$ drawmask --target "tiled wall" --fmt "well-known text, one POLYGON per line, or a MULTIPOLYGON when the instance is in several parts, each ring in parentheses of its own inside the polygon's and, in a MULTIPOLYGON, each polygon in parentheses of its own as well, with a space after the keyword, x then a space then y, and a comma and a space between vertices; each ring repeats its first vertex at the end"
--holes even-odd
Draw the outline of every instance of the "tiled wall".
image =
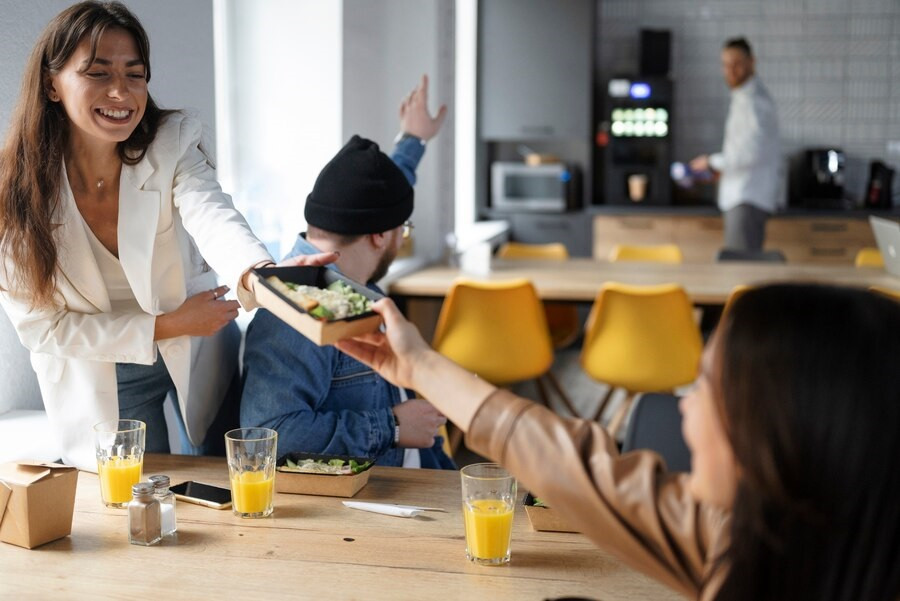
MULTIPOLYGON (((684 159, 720 148, 729 93, 720 75, 719 54, 723 40, 743 34, 751 43, 757 58, 757 72, 778 104, 783 150, 787 155, 808 147, 837 146, 847 152, 847 194, 861 199, 868 177, 869 161, 878 158, 900 169, 900 0, 598 0, 598 76, 601 83, 613 75, 637 72, 639 57, 639 31, 642 27, 672 30, 671 72, 676 88, 673 157, 684 159)), ((900 204, 900 176, 894 181, 895 205, 900 204)))

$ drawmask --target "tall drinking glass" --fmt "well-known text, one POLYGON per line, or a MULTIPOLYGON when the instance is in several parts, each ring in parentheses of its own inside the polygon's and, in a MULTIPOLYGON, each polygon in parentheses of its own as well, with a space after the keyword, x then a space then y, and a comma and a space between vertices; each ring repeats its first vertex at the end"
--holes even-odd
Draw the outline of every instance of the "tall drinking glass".
POLYGON ((103 503, 108 507, 125 508, 132 497, 132 486, 141 481, 143 457, 145 447, 146 427, 144 422, 137 420, 109 420, 94 425, 95 448, 103 503))
POLYGON ((277 448, 277 432, 267 428, 239 428, 225 433, 226 450, 229 469, 234 513, 242 518, 260 518, 269 516, 273 510, 275 467, 277 448))
POLYGON ((510 562, 510 543, 516 492, 516 479, 501 466, 493 463, 480 463, 464 467, 461 471, 463 508, 466 538, 466 555, 469 560, 482 565, 501 565, 510 562))

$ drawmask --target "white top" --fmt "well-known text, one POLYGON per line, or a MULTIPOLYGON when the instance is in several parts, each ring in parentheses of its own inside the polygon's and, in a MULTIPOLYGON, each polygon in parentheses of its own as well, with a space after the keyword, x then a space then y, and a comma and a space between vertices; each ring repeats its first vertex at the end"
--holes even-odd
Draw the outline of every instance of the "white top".
MULTIPOLYGON (((403 468, 421 468, 421 458, 419 449, 415 448, 408 448, 404 450, 403 468)), ((406 391, 403 387, 398 387, 400 392, 401 402, 405 402, 409 400, 406 391)))
POLYGON ((108 250, 96 236, 82 216, 89 244, 103 280, 106 285, 112 311, 140 311, 139 305, 119 259, 108 250))
POLYGON ((781 154, 776 106, 763 84, 754 75, 740 87, 732 90, 722 151, 710 156, 710 166, 720 173, 718 196, 718 206, 723 212, 740 204, 748 203, 768 212, 774 212, 784 204, 781 182, 781 154))

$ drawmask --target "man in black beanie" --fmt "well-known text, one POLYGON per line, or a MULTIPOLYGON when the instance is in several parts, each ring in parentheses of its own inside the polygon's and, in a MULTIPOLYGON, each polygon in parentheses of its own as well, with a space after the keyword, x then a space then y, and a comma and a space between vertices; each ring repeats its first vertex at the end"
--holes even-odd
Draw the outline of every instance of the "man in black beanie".
MULTIPOLYGON (((259 310, 248 328, 244 356, 244 385, 241 407, 242 427, 271 427, 279 433, 279 452, 301 452, 374 458, 380 465, 455 469, 452 460, 443 452, 437 432, 447 419, 423 399, 412 398, 408 391, 395 387, 363 365, 331 346, 319 347, 264 309, 259 310)), ((442 106, 435 118, 427 110, 427 77, 420 84, 400 103, 401 131, 391 158, 384 154, 374 142, 354 135, 321 171, 305 204, 307 232, 299 236, 289 256, 335 251, 341 255, 330 267, 377 290, 375 283, 384 276, 412 226, 409 220, 413 210, 415 171, 428 140, 438 133, 447 110, 442 106)))

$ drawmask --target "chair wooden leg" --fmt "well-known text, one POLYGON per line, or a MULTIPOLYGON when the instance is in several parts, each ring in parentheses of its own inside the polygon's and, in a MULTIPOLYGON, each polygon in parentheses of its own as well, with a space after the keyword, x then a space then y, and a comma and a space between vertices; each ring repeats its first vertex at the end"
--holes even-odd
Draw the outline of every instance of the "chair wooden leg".
POLYGON ((615 387, 610 386, 606 394, 601 400, 593 418, 593 421, 598 421, 601 419, 602 415, 612 396, 615 391, 615 387))
POLYGON ((625 420, 633 403, 636 394, 629 392, 613 416, 607 428, 609 435, 615 438, 618 432, 625 420))
POLYGON ((543 382, 540 376, 534 379, 536 385, 540 402, 549 409, 553 410, 553 409, 549 401, 549 397, 547 391, 543 382))
POLYGON ((562 400, 563 404, 572 416, 577 417, 582 417, 574 407, 571 401, 561 386, 558 380, 552 372, 553 371, 548 371, 545 375, 561 400, 562 400))
POLYGON ((448 441, 451 452, 450 456, 453 457, 459 449, 463 442, 463 434, 462 430, 450 422, 447 422, 448 437, 448 441))

